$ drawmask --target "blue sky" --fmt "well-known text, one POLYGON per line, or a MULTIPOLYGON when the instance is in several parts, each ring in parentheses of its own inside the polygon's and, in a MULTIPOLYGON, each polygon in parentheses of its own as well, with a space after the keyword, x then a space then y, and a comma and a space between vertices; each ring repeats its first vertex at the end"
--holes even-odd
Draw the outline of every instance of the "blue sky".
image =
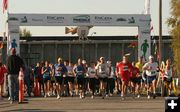
MULTIPOLYGON (((12 13, 40 13, 61 14, 71 14, 75 13, 84 14, 140 14, 143 12, 144 8, 144 0, 9 0, 9 12, 12 13)), ((91 29, 89 35, 91 35, 93 31, 98 33, 95 35, 135 35, 139 32, 137 32, 137 28, 121 27, 93 27, 95 28, 91 29)), ((31 30, 32 35, 65 35, 64 32, 64 27, 25 27, 29 30, 31 30)), ((151 0, 151 14, 152 22, 154 29, 154 30, 151 35, 158 34, 158 1, 160 0, 151 0)), ((165 22, 170 15, 169 13, 170 11, 169 4, 170 0, 162 0, 163 2, 163 31, 163 35, 167 35, 169 30, 165 22)), ((5 17, 2 12, 2 8, 0 8, 0 35, 3 35, 4 27, 5 27, 4 23, 5 17)))

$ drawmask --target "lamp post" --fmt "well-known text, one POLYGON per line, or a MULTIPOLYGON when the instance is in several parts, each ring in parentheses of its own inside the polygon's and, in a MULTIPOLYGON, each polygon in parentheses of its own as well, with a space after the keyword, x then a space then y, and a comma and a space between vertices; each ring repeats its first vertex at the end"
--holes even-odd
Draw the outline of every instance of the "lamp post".
POLYGON ((159 0, 159 64, 161 64, 162 58, 162 0, 159 0))

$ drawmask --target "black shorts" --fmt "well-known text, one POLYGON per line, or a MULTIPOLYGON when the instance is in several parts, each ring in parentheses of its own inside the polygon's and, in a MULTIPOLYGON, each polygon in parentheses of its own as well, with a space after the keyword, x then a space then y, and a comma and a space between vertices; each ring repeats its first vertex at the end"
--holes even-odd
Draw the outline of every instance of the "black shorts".
POLYGON ((156 76, 147 76, 147 84, 152 84, 153 81, 158 79, 157 78, 156 76))
POLYGON ((57 83, 61 85, 63 84, 63 77, 61 76, 55 76, 55 83, 57 83))
POLYGON ((64 85, 68 85, 68 77, 63 77, 63 83, 64 85))
POLYGON ((103 78, 99 78, 100 83, 101 81, 105 83, 109 82, 108 81, 108 78, 107 77, 103 78))
POLYGON ((172 82, 172 78, 168 79, 169 78, 164 77, 164 82, 168 83, 169 84, 173 83, 172 82))
POLYGON ((80 85, 84 85, 85 83, 85 78, 83 77, 77 77, 77 84, 80 85))
POLYGON ((43 83, 47 83, 46 82, 50 81, 50 77, 44 77, 43 79, 43 83))
POLYGON ((74 81, 75 77, 69 77, 68 75, 68 82, 74 83, 74 81))
POLYGON ((131 78, 130 81, 136 84, 140 84, 141 82, 141 78, 139 77, 134 77, 136 78, 131 78))

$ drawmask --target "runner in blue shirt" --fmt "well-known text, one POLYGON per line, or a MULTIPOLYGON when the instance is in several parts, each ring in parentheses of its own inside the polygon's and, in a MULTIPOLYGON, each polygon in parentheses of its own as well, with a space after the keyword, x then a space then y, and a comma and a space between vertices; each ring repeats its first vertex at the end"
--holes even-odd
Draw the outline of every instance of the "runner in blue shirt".
POLYGON ((67 73, 67 70, 63 63, 62 58, 58 58, 58 63, 54 65, 54 69, 55 73, 54 75, 55 75, 56 91, 57 91, 57 99, 60 99, 61 94, 63 90, 63 75, 67 73))

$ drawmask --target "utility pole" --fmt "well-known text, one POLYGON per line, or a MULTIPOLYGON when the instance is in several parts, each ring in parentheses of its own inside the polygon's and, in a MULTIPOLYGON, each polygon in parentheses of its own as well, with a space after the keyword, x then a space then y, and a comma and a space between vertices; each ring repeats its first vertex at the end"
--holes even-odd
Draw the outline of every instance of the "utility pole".
POLYGON ((159 0, 159 64, 161 64, 162 58, 162 0, 159 0))

